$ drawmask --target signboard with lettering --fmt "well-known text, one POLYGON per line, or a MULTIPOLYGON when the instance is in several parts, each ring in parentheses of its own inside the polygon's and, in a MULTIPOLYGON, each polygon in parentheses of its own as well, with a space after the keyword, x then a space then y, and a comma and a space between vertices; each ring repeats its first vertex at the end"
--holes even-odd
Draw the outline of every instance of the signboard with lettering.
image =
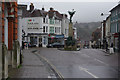
POLYGON ((27 19, 27 24, 28 30, 39 30, 40 28, 40 23, 38 18, 31 18, 27 19))

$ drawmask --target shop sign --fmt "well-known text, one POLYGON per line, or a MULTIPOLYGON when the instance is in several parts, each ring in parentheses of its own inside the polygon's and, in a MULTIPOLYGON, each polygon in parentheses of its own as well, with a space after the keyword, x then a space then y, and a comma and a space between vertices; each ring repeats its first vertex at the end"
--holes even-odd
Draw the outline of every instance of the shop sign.
POLYGON ((114 37, 118 37, 118 33, 116 33, 115 32, 114 37))
POLYGON ((64 38, 64 35, 57 35, 54 37, 59 38, 64 38))

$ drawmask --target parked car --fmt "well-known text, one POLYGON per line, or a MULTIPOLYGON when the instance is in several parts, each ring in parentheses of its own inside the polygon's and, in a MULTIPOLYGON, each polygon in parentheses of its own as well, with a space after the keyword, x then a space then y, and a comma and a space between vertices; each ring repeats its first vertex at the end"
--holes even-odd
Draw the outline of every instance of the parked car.
POLYGON ((52 47, 50 48, 57 48, 64 47, 64 44, 63 44, 56 42, 55 43, 49 44, 47 46, 48 48, 52 47))
POLYGON ((52 44, 48 44, 47 47, 47 48, 51 48, 52 46, 52 44))

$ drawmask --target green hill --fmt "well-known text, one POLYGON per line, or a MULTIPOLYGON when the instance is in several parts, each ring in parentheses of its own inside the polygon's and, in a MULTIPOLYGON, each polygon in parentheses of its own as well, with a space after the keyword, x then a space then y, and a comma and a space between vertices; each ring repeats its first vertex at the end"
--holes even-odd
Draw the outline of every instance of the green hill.
POLYGON ((77 34, 79 38, 80 36, 80 40, 83 41, 87 41, 91 40, 91 36, 93 31, 96 29, 98 29, 96 28, 101 26, 101 22, 91 22, 89 23, 75 23, 74 26, 75 27, 77 28, 77 34))

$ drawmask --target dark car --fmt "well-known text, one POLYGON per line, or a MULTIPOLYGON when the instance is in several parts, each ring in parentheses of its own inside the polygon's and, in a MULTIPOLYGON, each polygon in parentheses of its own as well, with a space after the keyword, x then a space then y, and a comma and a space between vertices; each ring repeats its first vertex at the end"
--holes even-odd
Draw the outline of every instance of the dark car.
POLYGON ((47 47, 48 48, 52 47, 52 44, 48 44, 47 47))
POLYGON ((63 44, 56 42, 51 44, 50 45, 49 43, 47 47, 50 48, 48 47, 57 48, 64 47, 64 44, 63 44))

